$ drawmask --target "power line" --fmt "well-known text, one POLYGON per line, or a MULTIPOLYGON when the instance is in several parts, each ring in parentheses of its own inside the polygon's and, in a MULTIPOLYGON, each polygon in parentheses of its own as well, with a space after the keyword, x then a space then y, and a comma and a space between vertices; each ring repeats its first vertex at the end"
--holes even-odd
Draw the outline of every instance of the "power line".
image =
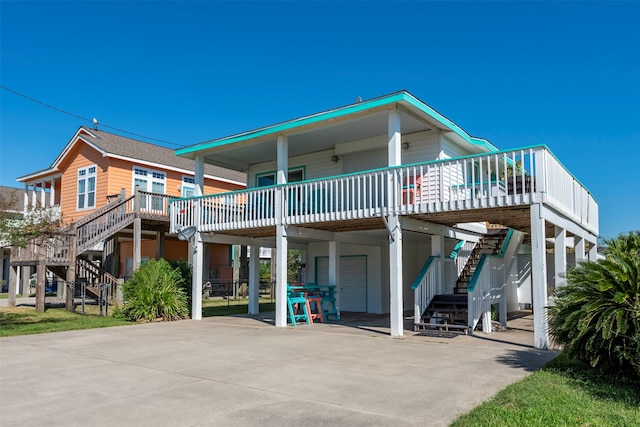
MULTIPOLYGON (((31 101, 46 107, 82 120, 93 124, 93 120, 78 115, 46 103, 4 86, 0 84, 0 88, 31 101)), ((100 123, 100 126, 124 133, 142 138, 153 141, 160 142, 167 144, 173 145, 179 147, 183 147, 186 145, 183 145, 164 140, 154 138, 142 135, 100 123)))

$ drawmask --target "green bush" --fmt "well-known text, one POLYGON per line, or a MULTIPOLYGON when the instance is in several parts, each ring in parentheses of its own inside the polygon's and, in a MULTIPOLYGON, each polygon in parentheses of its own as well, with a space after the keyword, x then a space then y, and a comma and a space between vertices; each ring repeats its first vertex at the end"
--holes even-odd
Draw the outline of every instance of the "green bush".
POLYGON ((162 259, 157 261, 151 260, 142 264, 129 281, 123 285, 123 293, 125 301, 123 312, 126 317, 131 320, 143 320, 150 321, 163 320, 167 321, 181 319, 188 316, 188 307, 186 294, 180 286, 182 279, 179 269, 172 269, 168 262, 162 259))
POLYGON ((605 258, 594 262, 583 262, 567 272, 567 285, 557 290, 555 305, 549 308, 549 323, 551 336, 559 343, 563 344, 568 355, 589 363, 593 367, 612 373, 640 377, 640 232, 635 231, 621 235, 614 239, 606 240, 605 258))
POLYGON ((177 269, 181 278, 179 286, 183 291, 187 297, 188 305, 190 311, 191 306, 192 296, 192 266, 185 261, 180 260, 178 261, 168 261, 172 269, 177 269))

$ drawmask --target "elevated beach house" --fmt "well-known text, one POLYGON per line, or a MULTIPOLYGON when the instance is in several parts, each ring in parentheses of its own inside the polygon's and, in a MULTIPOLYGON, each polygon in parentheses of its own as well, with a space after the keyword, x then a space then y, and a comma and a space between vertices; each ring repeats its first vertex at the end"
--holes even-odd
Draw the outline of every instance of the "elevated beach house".
MULTIPOLYGON (((402 336, 404 316, 413 316, 416 329, 447 324, 472 330, 481 322, 484 329, 490 330, 489 314, 493 305, 503 323, 508 311, 533 307, 535 324, 534 343, 539 349, 548 346, 546 311, 548 291, 561 284, 567 264, 595 256, 598 231, 598 205, 591 194, 545 145, 500 150, 486 140, 470 136, 459 126, 406 91, 396 93, 176 150, 178 156, 194 160, 195 196, 176 199, 170 203, 171 232, 194 226, 194 296, 201 296, 203 243, 230 243, 248 245, 253 255, 262 247, 275 248, 277 305, 275 325, 287 326, 287 248, 303 250, 302 282, 335 285, 337 310, 345 312, 389 313, 391 336, 402 336), (205 170, 210 164, 247 174, 248 189, 212 195, 205 184, 205 170), (455 302, 449 308, 432 308, 435 301, 449 298, 455 302)), ((258 311, 258 257, 250 257, 250 314, 258 311)), ((201 318, 201 301, 195 297, 193 319, 201 318)))
MULTIPOLYGON (((126 278, 146 259, 188 260, 187 242, 180 241, 175 233, 169 233, 168 201, 172 197, 189 197, 195 192, 194 161, 175 156, 172 149, 86 127, 80 127, 63 148, 48 168, 19 177, 17 181, 24 185, 23 206, 24 213, 39 208, 53 209, 60 217, 64 227, 57 241, 39 249, 34 246, 13 250, 11 261, 17 280, 23 287, 32 273, 39 267, 38 280, 42 282, 46 271, 63 280, 115 284, 119 278, 126 278)), ((245 188, 245 173, 207 164, 199 173, 200 190, 209 194, 224 193, 245 188)), ((227 244, 207 245, 204 264, 207 270, 207 277, 216 277, 222 269, 231 266, 231 246, 227 244)))

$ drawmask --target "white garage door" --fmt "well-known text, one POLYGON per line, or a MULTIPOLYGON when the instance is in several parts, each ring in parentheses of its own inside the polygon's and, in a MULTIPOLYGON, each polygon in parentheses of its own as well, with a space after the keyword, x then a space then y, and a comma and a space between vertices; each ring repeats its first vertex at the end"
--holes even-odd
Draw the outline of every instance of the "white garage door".
MULTIPOLYGON (((340 311, 363 312, 367 312, 367 258, 365 254, 360 256, 342 256, 340 260, 340 311)), ((316 264, 316 282, 319 284, 328 284, 328 267, 329 261, 328 257, 318 257, 316 264)))

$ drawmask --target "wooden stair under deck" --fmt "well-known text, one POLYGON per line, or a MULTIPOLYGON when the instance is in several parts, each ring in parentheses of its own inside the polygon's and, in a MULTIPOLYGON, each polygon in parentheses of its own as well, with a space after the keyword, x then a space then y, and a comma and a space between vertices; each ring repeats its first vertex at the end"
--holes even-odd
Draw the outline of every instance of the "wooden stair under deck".
POLYGON ((435 296, 421 317, 419 322, 414 324, 414 331, 439 331, 456 332, 466 334, 468 333, 468 306, 467 295, 459 294, 443 294, 435 296))
POLYGON ((483 255, 498 255, 501 249, 508 232, 508 228, 497 228, 495 229, 489 229, 485 235, 480 239, 474 248, 467 262, 463 268, 456 282, 455 294, 466 294, 468 286, 472 280, 479 262, 483 255))

